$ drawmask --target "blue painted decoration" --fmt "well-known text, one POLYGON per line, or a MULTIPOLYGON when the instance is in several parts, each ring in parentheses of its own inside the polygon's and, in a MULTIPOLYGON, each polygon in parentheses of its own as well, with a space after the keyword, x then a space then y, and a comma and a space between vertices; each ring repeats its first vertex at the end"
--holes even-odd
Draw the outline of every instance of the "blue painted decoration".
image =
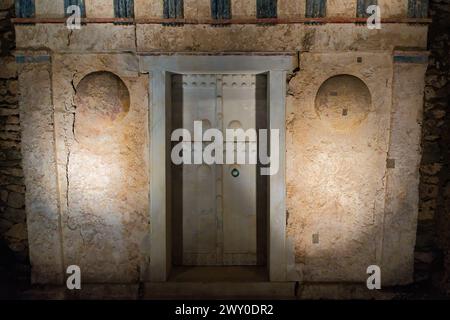
POLYGON ((35 17, 35 4, 34 0, 17 0, 15 1, 15 5, 16 17, 19 18, 31 18, 35 17))
POLYGON ((326 9, 327 1, 325 0, 307 0, 306 5, 306 12, 305 16, 308 18, 321 18, 326 16, 326 9))
POLYGON ((175 19, 176 18, 183 18, 184 16, 183 4, 183 0, 164 0, 163 7, 163 12, 164 18, 168 19, 169 18, 175 19))
POLYGON ((360 18, 365 18, 370 16, 372 14, 367 13, 367 8, 372 5, 378 5, 378 1, 376 0, 358 0, 357 3, 357 17, 360 18))
POLYGON ((427 64, 428 62, 428 56, 422 55, 395 55, 394 58, 394 62, 397 63, 404 63, 423 64, 427 64))
POLYGON ((257 0, 257 18, 276 18, 277 16, 277 0, 257 0))
POLYGON ((67 8, 72 5, 76 5, 80 7, 81 13, 81 17, 86 17, 85 5, 84 0, 64 0, 64 4, 65 16, 69 16, 73 14, 73 12, 67 12, 67 8))
POLYGON ((211 0, 211 15, 213 19, 231 19, 231 0, 211 0))

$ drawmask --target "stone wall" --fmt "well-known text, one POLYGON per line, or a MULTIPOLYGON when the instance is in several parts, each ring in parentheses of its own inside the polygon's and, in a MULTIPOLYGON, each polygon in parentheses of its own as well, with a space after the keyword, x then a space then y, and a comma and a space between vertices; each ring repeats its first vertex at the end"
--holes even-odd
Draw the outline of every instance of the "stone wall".
MULTIPOLYGON (((386 272, 383 285, 404 284, 411 281, 416 224, 420 130, 417 119, 421 117, 423 77, 426 66, 424 53, 398 52, 395 47, 426 49, 427 24, 387 24, 379 31, 352 24, 307 25, 303 24, 255 25, 236 25, 220 28, 199 24, 176 26, 140 23, 126 26, 101 23, 88 23, 79 30, 70 31, 62 24, 16 25, 16 35, 19 72, 23 160, 27 185, 26 201, 30 242, 30 258, 33 265, 32 283, 61 283, 66 265, 75 264, 89 270, 86 279, 91 282, 136 282, 145 272, 149 250, 146 239, 146 178, 138 172, 146 172, 145 146, 146 110, 158 107, 146 101, 145 72, 138 67, 146 53, 183 52, 195 53, 266 52, 300 53, 301 67, 289 82, 288 112, 287 177, 288 235, 294 250, 292 280, 344 282, 365 280, 367 264, 380 263, 386 272), (130 90, 130 97, 138 100, 125 118, 118 120, 104 134, 85 140, 80 134, 90 123, 75 102, 79 84, 86 75, 98 71, 109 71, 121 78, 130 90), (331 90, 353 105, 351 110, 334 109, 333 119, 320 118, 321 103, 315 106, 314 97, 321 84, 331 76, 352 75, 365 82, 371 93, 371 109, 365 110, 353 92, 331 90), (387 156, 398 164, 386 173, 387 156), (124 141, 130 142, 130 148, 124 151, 124 141), (334 127, 349 129, 337 133, 334 127), (329 254, 331 245, 338 249, 329 254), (125 192, 125 185, 135 192, 125 192), (390 208, 385 216, 383 208, 390 208)), ((189 11, 193 16, 203 14, 201 8, 189 11)), ((109 125, 114 121, 101 118, 109 125)))
POLYGON ((450 290, 450 174, 449 166, 450 162, 450 116, 448 112, 450 97, 450 0, 431 0, 430 5, 430 13, 434 23, 430 26, 428 42, 431 53, 426 78, 422 143, 423 153, 421 168, 420 205, 416 250, 416 281, 431 280, 434 285, 448 291, 450 290))
MULTIPOLYGON (((60 233, 63 244, 61 263, 78 265, 83 271, 83 281, 98 283, 136 283, 148 264, 147 256, 150 250, 145 244, 149 233, 148 200, 148 123, 148 75, 138 73, 138 59, 132 54, 102 55, 79 55, 53 54, 52 59, 52 95, 55 113, 54 123, 56 156, 60 197, 61 225, 55 224, 60 233)), ((40 151, 35 149, 35 142, 27 141, 24 135, 24 163, 29 167, 37 164, 27 154, 40 151)), ((40 242, 31 244, 31 253, 47 250, 48 238, 40 242)), ((42 232, 46 227, 40 219, 28 222, 29 227, 42 232)), ((42 255, 30 255, 31 263, 39 265, 50 260, 43 261, 42 255)), ((23 110, 24 119, 40 121, 27 110, 23 110)), ((35 105, 43 112, 53 113, 51 102, 45 108, 35 105)), ((41 190, 36 188, 27 193, 37 192, 26 199, 31 202, 41 190)), ((55 249, 59 246, 59 238, 50 239, 55 249)), ((54 181, 55 173, 49 169, 49 182, 54 181)), ((38 283, 47 280, 35 277, 34 271, 32 280, 38 283)), ((33 99, 35 92, 27 91, 26 98, 33 99)), ((36 175, 36 180, 26 186, 42 182, 36 175)), ((28 75, 34 79, 36 72, 31 70, 28 75)), ((55 274, 61 271, 52 264, 55 274)), ((36 143, 42 147, 44 141, 36 143)))
MULTIPOLYGON (((344 34, 352 34, 347 28, 354 27, 328 24, 316 29, 308 26, 277 26, 272 28, 270 39, 266 29, 259 26, 236 26, 203 30, 203 27, 193 26, 177 27, 137 26, 137 38, 133 26, 89 25, 79 32, 70 33, 62 26, 48 25, 18 26, 18 47, 37 47, 44 43, 54 51, 83 52, 88 48, 93 51, 123 51, 131 48, 140 51, 233 51, 239 49, 262 51, 266 50, 295 51, 327 51, 323 49, 370 51, 378 47, 388 52, 397 44, 424 47, 425 27, 417 25, 386 26, 376 39, 385 39, 381 41, 370 41, 367 29, 356 29, 357 39, 344 34), (340 32, 342 37, 327 37, 340 32), (217 37, 225 41, 212 42, 217 37), (276 38, 290 41, 275 42, 276 38), (249 42, 250 38, 259 40, 249 42), (328 39, 337 39, 335 43, 328 39)), ((420 207, 415 259, 415 281, 434 279, 435 284, 448 290, 450 286, 450 175, 448 168, 450 160, 450 121, 447 109, 449 100, 450 46, 450 0, 430 0, 430 14, 434 21, 431 26, 428 41, 431 52, 430 63, 427 74, 424 107, 420 196, 420 207)), ((9 21, 14 12, 9 8, 14 1, 8 0, 0 3, 0 161, 0 259, 0 273, 3 273, 4 257, 8 256, 24 280, 28 272, 28 247, 24 205, 24 186, 21 165, 19 113, 17 99, 17 70, 11 51, 15 47, 13 29, 9 21)), ((136 11, 136 17, 152 17, 161 15, 136 11)), ((387 6, 400 1, 380 1, 381 5, 387 6)), ((292 94, 288 99, 293 106, 296 98, 292 94)), ((160 12, 161 8, 148 7, 147 10, 160 12)), ((393 7, 403 14, 405 8, 400 6, 393 7)), ((295 212, 291 211, 290 222, 296 219, 295 212)), ((136 0, 136 7, 147 2, 136 0)), ((191 15, 198 15, 202 13, 187 10, 191 15)), ((391 16, 396 16, 396 10, 388 11, 391 16)), ((246 7, 243 3, 237 2, 232 3, 246 7)), ((304 116, 296 109, 299 116, 304 116)), ((301 262, 302 257, 295 257, 301 262)), ((59 9, 55 15, 60 16, 59 9)), ((248 12, 255 11, 251 7, 248 12)))
MULTIPOLYGON (((14 279, 27 281, 29 271, 27 231, 24 201, 25 188, 21 163, 21 152, 20 147, 21 139, 17 89, 18 88, 17 69, 14 57, 11 52, 15 47, 15 40, 14 30, 10 20, 14 13, 12 7, 13 1, 1 1, 0 6, 0 114, 0 282, 4 279, 10 281, 14 279)), ((7 287, 0 285, 3 289, 7 287)), ((0 296, 3 294, 0 289, 0 296)))
MULTIPOLYGON (((300 58, 300 72, 289 81, 289 94, 287 101, 287 130, 286 137, 288 234, 295 247, 295 262, 305 281, 335 282, 344 281, 356 282, 363 281, 366 276, 365 271, 368 265, 381 263, 380 251, 381 247, 380 237, 385 195, 386 155, 389 149, 389 127, 391 96, 385 92, 392 92, 392 56, 388 54, 357 53, 303 53, 300 58)), ((395 250, 399 256, 401 250, 395 250)))

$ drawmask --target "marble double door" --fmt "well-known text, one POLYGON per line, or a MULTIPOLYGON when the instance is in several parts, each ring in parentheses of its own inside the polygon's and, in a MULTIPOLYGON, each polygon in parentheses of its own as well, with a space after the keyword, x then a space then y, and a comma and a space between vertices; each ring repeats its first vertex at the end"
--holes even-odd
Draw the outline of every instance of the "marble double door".
POLYGON ((266 102, 267 98, 266 79, 265 75, 243 74, 181 74, 172 76, 172 128, 184 128, 190 130, 192 151, 200 146, 203 151, 211 142, 197 141, 194 133, 194 122, 201 123, 203 132, 208 129, 213 128, 222 131, 224 140, 223 155, 224 164, 209 164, 203 163, 172 165, 172 199, 174 255, 175 264, 187 266, 223 266, 264 264, 266 232, 265 228, 267 196, 266 181, 259 174, 258 165, 249 160, 258 150, 257 136, 247 136, 245 141, 230 140, 226 133, 226 129, 260 129, 266 125, 266 102), (236 151, 240 142, 245 148, 246 164, 236 163, 236 151), (235 163, 226 162, 227 153, 232 154, 235 163))

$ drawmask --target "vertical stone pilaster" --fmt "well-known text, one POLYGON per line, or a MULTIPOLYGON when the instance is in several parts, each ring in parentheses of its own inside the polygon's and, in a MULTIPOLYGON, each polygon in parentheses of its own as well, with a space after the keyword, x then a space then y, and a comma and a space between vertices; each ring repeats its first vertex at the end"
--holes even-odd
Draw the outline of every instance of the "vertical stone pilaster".
POLYGON ((20 99, 19 103, 22 135, 23 166, 26 186, 26 201, 27 221, 30 250, 30 260, 32 268, 32 283, 42 283, 61 284, 63 280, 60 214, 59 210, 55 155, 54 134, 54 127, 51 76, 51 57, 46 53, 38 53, 31 55, 27 53, 18 53, 15 58, 19 66, 19 85, 20 99))
POLYGON ((393 91, 393 100, 391 112, 391 129, 386 174, 386 197, 383 230, 382 249, 382 283, 390 285, 397 285, 411 283, 412 281, 418 210, 419 167, 421 155, 420 147, 423 100, 424 77, 428 61, 426 52, 401 52, 395 51, 394 56, 393 91))

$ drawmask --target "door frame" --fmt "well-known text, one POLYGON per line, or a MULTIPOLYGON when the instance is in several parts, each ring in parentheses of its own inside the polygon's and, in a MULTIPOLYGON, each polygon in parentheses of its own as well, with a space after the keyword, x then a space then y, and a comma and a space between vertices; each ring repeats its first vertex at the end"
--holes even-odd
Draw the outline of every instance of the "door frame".
POLYGON ((170 134, 171 86, 171 74, 197 73, 214 74, 232 73, 267 74, 268 111, 269 115, 268 129, 279 129, 280 136, 279 153, 279 169, 278 173, 269 177, 269 216, 267 225, 268 233, 267 264, 270 281, 286 281, 287 265, 286 230, 285 137, 285 119, 286 75, 297 67, 297 57, 291 54, 251 55, 175 55, 141 55, 139 71, 150 74, 149 93, 149 175, 150 179, 149 194, 150 236, 150 257, 149 274, 145 275, 150 282, 165 282, 168 278, 172 267, 171 254, 171 223, 170 174, 170 149, 168 143, 170 134))

